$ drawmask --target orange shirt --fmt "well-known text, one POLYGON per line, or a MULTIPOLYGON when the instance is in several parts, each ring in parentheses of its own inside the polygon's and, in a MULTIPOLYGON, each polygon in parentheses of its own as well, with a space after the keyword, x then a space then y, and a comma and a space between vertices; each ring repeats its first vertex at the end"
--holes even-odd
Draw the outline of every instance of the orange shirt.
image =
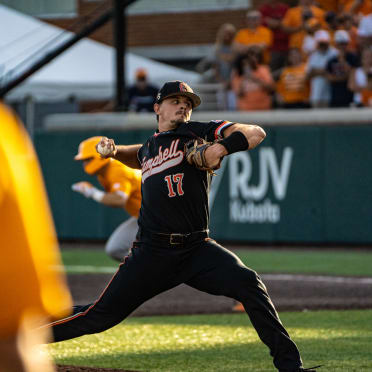
POLYGON ((272 31, 268 28, 264 26, 260 26, 254 30, 247 28, 242 29, 238 31, 235 37, 234 41, 244 45, 263 44, 270 48, 272 41, 272 31))
POLYGON ((350 38, 350 42, 347 49, 353 52, 357 52, 358 46, 358 42, 357 27, 353 26, 348 30, 348 31, 350 38))
POLYGON ((361 94, 362 98, 362 102, 364 106, 368 107, 372 107, 372 90, 366 88, 362 90, 361 94))
MULTIPOLYGON (((258 83, 244 77, 237 75, 234 71, 232 79, 232 88, 237 96, 237 104, 238 110, 244 111, 261 110, 266 110, 271 108, 272 100, 271 95, 258 83)), ((273 83, 273 80, 270 71, 269 67, 265 65, 259 65, 257 69, 251 73, 254 77, 266 82, 267 83, 273 83)))
POLYGON ((141 204, 141 171, 128 167, 120 162, 113 159, 108 165, 104 176, 100 175, 98 176, 98 180, 104 188, 106 192, 124 193, 128 197, 125 209, 131 216, 138 217, 141 204))
MULTIPOLYGON (((303 10, 303 6, 298 6, 289 9, 286 14, 282 22, 284 26, 289 27, 300 27, 303 23, 302 14, 303 10)), ((301 31, 290 34, 289 43, 289 48, 295 48, 302 49, 303 40, 306 34, 305 30, 301 30, 301 31)), ((325 28, 326 26, 324 19, 324 11, 316 6, 311 6, 311 10, 314 18, 316 18, 325 28)))
POLYGON ((319 8, 320 8, 327 12, 328 11, 338 12, 338 6, 339 0, 317 0, 316 2, 319 8))
POLYGON ((5 337, 15 333, 27 316, 48 317, 58 318, 68 315, 65 310, 71 307, 71 298, 66 285, 63 273, 56 271, 56 267, 61 265, 57 240, 46 194, 37 158, 31 142, 28 137, 22 125, 8 108, 0 103, 0 123, 1 127, 0 146, 0 236, 1 255, 0 266, 0 337, 5 337))
POLYGON ((250 45, 260 45, 265 47, 264 56, 264 61, 268 63, 269 57, 269 49, 272 45, 273 40, 273 36, 272 31, 268 28, 264 26, 259 26, 254 30, 247 28, 242 29, 238 31, 235 37, 234 41, 241 44, 249 46, 250 45))
MULTIPOLYGON (((372 4, 371 0, 363 0, 362 4, 355 9, 353 13, 356 14, 369 15, 367 14, 372 13, 372 4)), ((354 2, 354 0, 338 0, 340 1, 340 5, 343 12, 350 12, 350 10, 354 2)))
POLYGON ((277 93, 281 96, 282 100, 286 103, 307 102, 309 97, 309 85, 306 79, 306 65, 307 64, 303 63, 297 66, 291 66, 284 68, 277 83, 277 93))

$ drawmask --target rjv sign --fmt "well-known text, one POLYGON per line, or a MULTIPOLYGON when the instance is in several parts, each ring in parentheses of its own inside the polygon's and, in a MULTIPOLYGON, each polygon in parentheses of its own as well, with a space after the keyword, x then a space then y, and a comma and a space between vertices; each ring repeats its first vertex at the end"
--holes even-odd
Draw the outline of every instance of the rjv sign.
POLYGON ((252 162, 248 152, 242 152, 236 153, 229 157, 230 218, 231 222, 246 223, 279 223, 281 214, 280 206, 277 202, 285 199, 286 195, 292 162, 293 154, 293 149, 289 147, 285 147, 280 157, 277 157, 273 149, 268 147, 261 147, 258 151, 258 184, 253 185, 251 181, 253 170, 252 162), (271 184, 272 188, 274 199, 268 196, 269 187, 271 184))

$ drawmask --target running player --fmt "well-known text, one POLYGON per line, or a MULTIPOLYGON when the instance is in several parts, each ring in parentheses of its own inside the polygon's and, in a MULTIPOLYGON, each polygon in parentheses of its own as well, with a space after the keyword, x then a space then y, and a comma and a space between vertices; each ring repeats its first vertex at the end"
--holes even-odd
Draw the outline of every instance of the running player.
POLYGON ((137 220, 141 202, 141 171, 130 168, 119 162, 109 158, 104 159, 96 152, 95 148, 102 137, 91 137, 81 142, 79 146, 78 153, 74 159, 83 162, 83 166, 86 173, 90 175, 95 175, 105 191, 99 190, 89 183, 84 181, 76 183, 72 185, 72 190, 80 193, 86 197, 91 198, 97 202, 107 206, 121 208, 125 209, 131 216, 130 218, 119 225, 111 235, 106 244, 105 249, 106 253, 114 259, 121 262, 128 253, 136 236, 138 229, 138 225, 137 220))

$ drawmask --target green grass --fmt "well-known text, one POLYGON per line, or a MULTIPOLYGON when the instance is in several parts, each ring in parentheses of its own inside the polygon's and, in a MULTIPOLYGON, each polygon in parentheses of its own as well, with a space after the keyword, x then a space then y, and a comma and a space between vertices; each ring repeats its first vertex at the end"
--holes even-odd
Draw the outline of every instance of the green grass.
POLYGON ((102 266, 114 268, 118 266, 118 262, 115 261, 108 256, 103 250, 91 249, 66 249, 61 251, 62 255, 62 259, 64 264, 70 266, 89 266, 102 267, 102 266))
MULTIPOLYGON (((334 250, 307 250, 303 249, 295 250, 268 250, 264 249, 244 250, 240 249, 234 251, 242 260, 245 264, 260 273, 296 273, 353 276, 372 276, 372 251, 334 250)), ((73 249, 69 250, 62 250, 63 263, 68 266, 67 272, 77 271, 71 267, 78 265, 82 266, 105 267, 111 267, 113 271, 118 264, 107 256, 103 250, 79 249, 73 249)))
POLYGON ((289 273, 339 275, 354 276, 372 276, 372 251, 335 250, 300 250, 267 250, 262 251, 256 250, 236 250, 235 252, 242 260, 245 264, 260 273, 289 273))
MULTIPOLYGON (((176 372, 244 372, 275 371, 267 348, 259 340, 246 315, 242 314, 210 315, 131 318, 112 329, 97 335, 84 336, 77 339, 49 345, 48 349, 56 363, 147 371, 176 372)), ((320 371, 372 371, 372 355, 371 351, 372 339, 372 309, 364 311, 322 311, 295 313, 281 313, 281 319, 300 349, 305 366, 326 364, 320 371)))

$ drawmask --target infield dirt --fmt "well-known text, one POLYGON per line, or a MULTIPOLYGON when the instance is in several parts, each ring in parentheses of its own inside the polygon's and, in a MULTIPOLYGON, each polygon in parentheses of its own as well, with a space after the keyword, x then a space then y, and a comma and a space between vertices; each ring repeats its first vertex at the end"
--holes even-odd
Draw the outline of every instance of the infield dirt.
MULTIPOLYGON (((262 278, 276 307, 280 311, 297 311, 321 309, 359 309, 372 308, 372 279, 297 275, 263 274, 262 278)), ((221 296, 215 296, 204 293, 185 285, 181 285, 151 299, 133 312, 132 316, 171 315, 219 313, 231 313, 234 300, 221 296)), ((75 303, 80 305, 90 303, 97 299, 113 275, 103 274, 89 274, 77 275, 68 275, 68 283, 75 303)))

